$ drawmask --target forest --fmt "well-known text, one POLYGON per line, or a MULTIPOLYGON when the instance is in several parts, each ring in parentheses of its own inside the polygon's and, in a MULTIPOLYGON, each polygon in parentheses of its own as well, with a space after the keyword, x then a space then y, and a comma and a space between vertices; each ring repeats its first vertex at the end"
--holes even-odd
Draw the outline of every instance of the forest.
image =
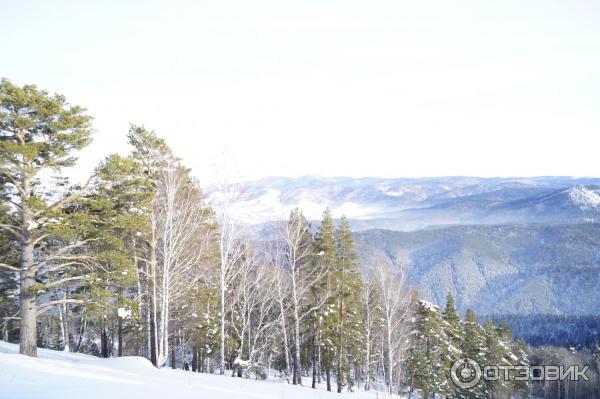
POLYGON ((3 341, 19 343, 21 354, 36 357, 37 347, 90 354, 101 357, 143 356, 155 366, 257 379, 276 375, 290 383, 313 387, 324 383, 329 391, 377 390, 408 395, 484 398, 528 397, 529 385, 515 380, 487 381, 468 391, 452 384, 448 377, 453 362, 465 356, 483 364, 528 365, 529 360, 524 342, 514 340, 507 322, 480 322, 472 310, 461 318, 449 293, 445 308, 428 303, 407 284, 405 265, 393 264, 383 256, 364 265, 356 250, 350 225, 346 217, 336 222, 328 210, 319 222, 309 221, 298 208, 291 211, 288 220, 274 223, 266 237, 256 238, 235 216, 236 201, 243 195, 243 185, 223 178, 213 196, 206 196, 192 173, 159 134, 141 125, 131 125, 126 133, 130 152, 107 155, 84 184, 71 184, 65 174, 92 139, 92 118, 83 107, 71 105, 63 95, 51 94, 33 85, 18 86, 3 78, 0 89, 0 332, 3 341))

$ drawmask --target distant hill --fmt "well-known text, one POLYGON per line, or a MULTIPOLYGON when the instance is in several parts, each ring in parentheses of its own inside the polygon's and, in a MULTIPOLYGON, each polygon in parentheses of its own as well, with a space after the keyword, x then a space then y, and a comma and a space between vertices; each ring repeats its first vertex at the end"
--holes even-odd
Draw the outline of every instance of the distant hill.
MULTIPOLYGON (((238 206, 239 216, 249 224, 258 224, 285 218, 294 207, 300 207, 308 218, 318 220, 326 207, 331 208, 336 218, 344 214, 351 219, 355 230, 378 228, 405 231, 416 230, 434 226, 473 224, 563 224, 600 222, 600 179, 559 177, 506 178, 447 177, 412 179, 355 178, 306 176, 301 178, 272 177, 245 183, 242 201, 238 206)), ((212 193, 215 188, 207 187, 207 193, 212 193)))
POLYGON ((588 315, 597 314, 600 304, 600 224, 590 223, 571 225, 529 225, 457 226, 408 232, 381 230, 372 230, 355 233, 357 246, 366 264, 374 256, 385 255, 395 263, 408 266, 410 284, 416 288, 423 297, 442 305, 448 292, 454 293, 460 312, 472 307, 479 315, 502 314, 555 314, 588 315))

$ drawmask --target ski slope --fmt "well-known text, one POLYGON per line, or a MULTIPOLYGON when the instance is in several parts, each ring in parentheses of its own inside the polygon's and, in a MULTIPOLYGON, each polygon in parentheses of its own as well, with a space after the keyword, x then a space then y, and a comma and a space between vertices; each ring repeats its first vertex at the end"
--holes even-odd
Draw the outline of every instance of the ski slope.
POLYGON ((75 398, 79 399, 122 398, 127 399, 182 398, 231 399, 304 399, 331 398, 374 399, 378 397, 375 392, 356 392, 339 394, 322 390, 314 390, 308 387, 294 386, 275 379, 264 381, 259 381, 198 373, 180 370, 156 369, 146 359, 139 357, 128 357, 104 359, 91 356, 43 349, 38 349, 38 358, 31 358, 18 354, 18 345, 0 341, 0 399, 64 399, 75 398))

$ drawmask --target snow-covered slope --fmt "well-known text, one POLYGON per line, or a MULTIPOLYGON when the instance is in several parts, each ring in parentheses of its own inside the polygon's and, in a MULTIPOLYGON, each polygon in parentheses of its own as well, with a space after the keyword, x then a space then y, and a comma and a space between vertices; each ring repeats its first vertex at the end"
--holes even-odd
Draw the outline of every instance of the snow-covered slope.
MULTIPOLYGON (((278 380, 257 381, 223 376, 194 373, 188 371, 164 369, 155 369, 147 360, 140 357, 130 357, 103 359, 85 355, 39 349, 37 359, 19 355, 17 345, 0 341, 0 398, 5 399, 62 399, 75 398, 79 399, 120 398, 127 399, 184 398, 237 399, 300 399, 340 397, 339 394, 297 386, 293 386, 278 380)), ((375 393, 345 393, 343 397, 359 399, 376 398, 375 393)))

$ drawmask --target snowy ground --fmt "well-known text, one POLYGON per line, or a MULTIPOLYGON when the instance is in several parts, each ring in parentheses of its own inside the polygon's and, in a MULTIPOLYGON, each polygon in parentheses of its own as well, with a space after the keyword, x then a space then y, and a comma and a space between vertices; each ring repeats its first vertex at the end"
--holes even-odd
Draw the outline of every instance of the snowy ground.
POLYGON ((156 370, 147 360, 140 357, 130 357, 103 359, 86 355, 61 352, 43 349, 38 350, 38 358, 30 358, 18 354, 18 346, 0 340, 0 399, 31 399, 35 398, 54 399, 66 399, 70 398, 85 399, 109 398, 146 399, 160 398, 253 399, 299 399, 324 398, 375 399, 383 396, 372 392, 368 393, 360 392, 339 394, 292 385, 277 380, 259 381, 167 369, 156 370))

